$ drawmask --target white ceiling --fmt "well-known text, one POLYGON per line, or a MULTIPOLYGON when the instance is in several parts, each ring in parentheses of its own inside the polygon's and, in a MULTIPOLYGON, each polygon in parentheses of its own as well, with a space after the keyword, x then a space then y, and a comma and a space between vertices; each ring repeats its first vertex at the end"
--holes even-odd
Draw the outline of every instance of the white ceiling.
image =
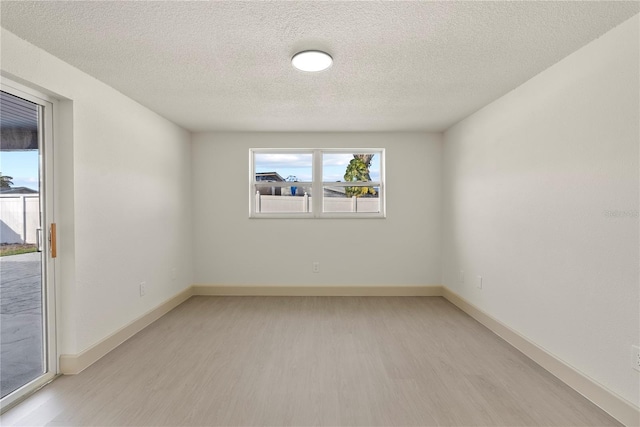
POLYGON ((3 1, 1 5, 1 26, 106 83, 172 121, 192 131, 225 130, 286 131, 351 131, 442 130, 501 96, 640 11, 638 2, 518 1, 490 2, 468 1, 390 2, 277 1, 265 2, 65 1, 61 2, 3 1), (323 49, 332 55, 335 63, 329 70, 315 74, 293 70, 289 60, 295 52, 308 49, 323 49))

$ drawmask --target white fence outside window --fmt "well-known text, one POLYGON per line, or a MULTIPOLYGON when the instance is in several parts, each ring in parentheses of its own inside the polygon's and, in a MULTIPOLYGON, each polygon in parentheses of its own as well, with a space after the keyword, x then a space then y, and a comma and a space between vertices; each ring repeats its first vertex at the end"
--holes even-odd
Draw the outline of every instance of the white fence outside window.
POLYGON ((40 225, 39 214, 40 216, 40 199, 39 194, 12 195, 0 195, 0 243, 5 244, 39 244, 38 237, 40 225))
MULTIPOLYGON (((256 212, 263 213, 301 213, 310 212, 312 208, 312 198, 307 195, 301 196, 279 196, 261 195, 256 192, 256 212)), ((376 213, 380 211, 380 202, 379 198, 340 197, 324 197, 324 212, 341 212, 376 213)))

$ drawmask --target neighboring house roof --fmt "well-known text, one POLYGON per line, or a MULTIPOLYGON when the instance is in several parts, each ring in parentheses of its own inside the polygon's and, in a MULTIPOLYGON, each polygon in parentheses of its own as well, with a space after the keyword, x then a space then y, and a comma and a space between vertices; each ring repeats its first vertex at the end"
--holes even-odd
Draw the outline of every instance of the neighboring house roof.
POLYGON ((324 190, 324 197, 345 197, 346 195, 345 187, 325 187, 324 190))
POLYGON ((11 187, 9 188, 0 188, 0 194, 4 195, 5 194, 36 194, 39 192, 38 191, 25 187, 11 187))
POLYGON ((277 172, 262 172, 260 173, 256 173, 256 181, 277 182, 285 182, 285 179, 280 176, 277 172))

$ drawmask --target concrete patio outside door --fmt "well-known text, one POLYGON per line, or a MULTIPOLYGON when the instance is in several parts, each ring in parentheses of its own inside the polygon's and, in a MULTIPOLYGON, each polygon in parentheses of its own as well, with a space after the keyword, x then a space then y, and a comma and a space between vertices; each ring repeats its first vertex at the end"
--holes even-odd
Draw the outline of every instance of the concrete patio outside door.
POLYGON ((1 323, 0 344, 0 390, 3 397, 18 388, 43 374, 44 370, 41 267, 41 252, 35 252, 24 254, 0 257, 0 319, 1 323))

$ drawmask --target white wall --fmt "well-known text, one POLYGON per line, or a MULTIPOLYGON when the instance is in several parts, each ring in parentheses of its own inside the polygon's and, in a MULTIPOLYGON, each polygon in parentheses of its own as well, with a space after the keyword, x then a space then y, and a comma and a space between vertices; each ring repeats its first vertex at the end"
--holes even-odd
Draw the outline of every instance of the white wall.
POLYGON ((441 276, 440 261, 440 242, 441 136, 423 133, 206 133, 193 135, 194 236, 195 283, 206 285, 439 285, 441 276), (249 219, 249 148, 304 148, 356 147, 386 148, 387 204, 387 219, 249 219), (320 273, 311 273, 314 260, 320 262, 320 273))
POLYGON ((53 94, 62 100, 58 116, 54 117, 56 130, 56 194, 59 231, 58 279, 60 352, 66 354, 79 353, 192 284, 191 243, 190 134, 108 86, 3 29, 1 43, 2 75, 53 94), (139 298, 139 281, 147 281, 147 296, 139 298), (172 268, 177 271, 172 279, 172 268))
POLYGON ((445 132, 443 171, 443 284, 504 323, 628 401, 639 404, 640 374, 631 369, 630 345, 640 343, 639 292, 639 106, 638 16, 636 16, 445 132), (477 275, 483 276, 483 290, 477 289, 474 282, 477 275), (460 283, 459 270, 465 270, 465 283, 460 283))

